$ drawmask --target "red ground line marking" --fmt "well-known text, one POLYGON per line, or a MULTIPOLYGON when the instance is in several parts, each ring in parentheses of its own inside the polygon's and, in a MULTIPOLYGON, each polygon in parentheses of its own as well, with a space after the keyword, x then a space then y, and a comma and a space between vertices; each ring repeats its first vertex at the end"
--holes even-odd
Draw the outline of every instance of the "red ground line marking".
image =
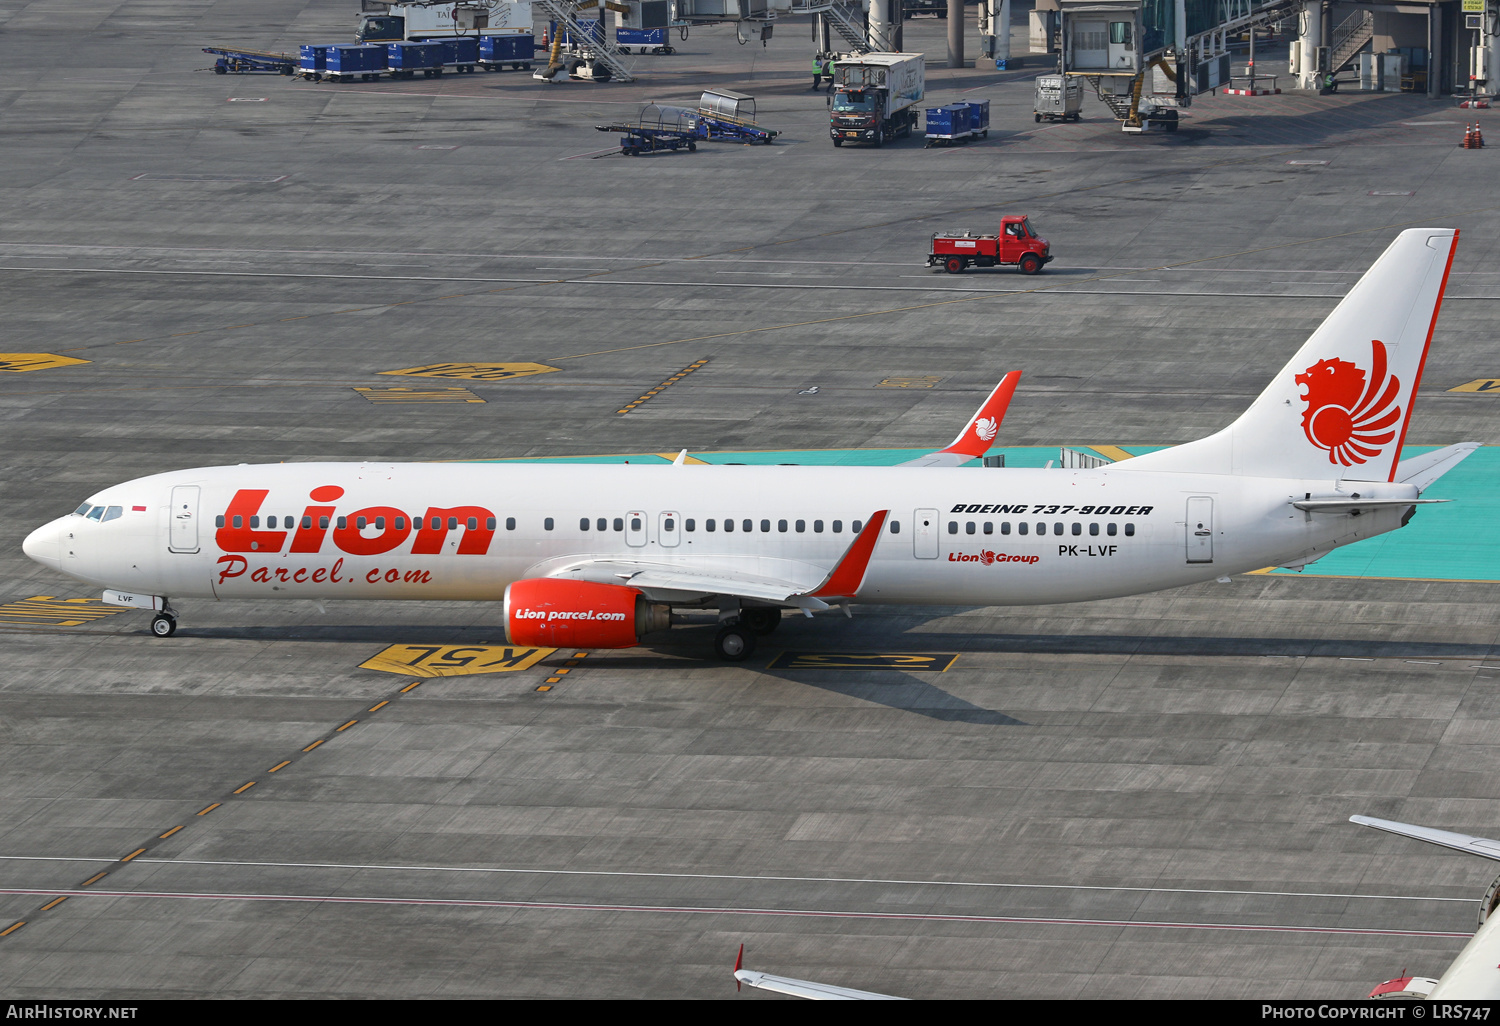
MULTIPOLYGON (((66 896, 91 895, 110 897, 197 900, 212 900, 431 906, 671 914, 722 915, 975 923, 991 923, 1249 932, 1326 934, 1364 936, 1471 938, 1473 932, 1419 931, 1364 928, 1197 923, 1154 921, 1104 920, 927 913, 869 912, 838 910, 769 909, 725 907, 665 906, 468 899, 445 899, 183 892, 127 891, 69 891, 66 896)), ((0 888, 0 894, 31 895, 57 895, 57 889, 0 888)))

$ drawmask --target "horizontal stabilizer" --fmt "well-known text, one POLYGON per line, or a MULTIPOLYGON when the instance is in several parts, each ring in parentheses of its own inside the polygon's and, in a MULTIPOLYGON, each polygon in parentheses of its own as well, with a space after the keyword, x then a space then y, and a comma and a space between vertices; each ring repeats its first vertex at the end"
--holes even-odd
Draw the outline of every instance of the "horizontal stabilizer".
POLYGON ((1349 818, 1351 822, 1490 859, 1500 861, 1500 841, 1448 831, 1363 816, 1356 815, 1349 818))
POLYGON ((734 975, 737 982, 756 988, 813 1000, 908 1000, 896 996, 841 987, 810 981, 778 976, 737 968, 734 975))
POLYGON ((1448 502, 1453 501, 1446 499, 1317 499, 1292 502, 1294 507, 1308 512, 1338 514, 1369 510, 1448 502))
POLYGON ((1465 459, 1480 447, 1480 443, 1466 442, 1444 447, 1400 462, 1396 469, 1394 480, 1401 483, 1414 484, 1420 494, 1439 478, 1465 459))

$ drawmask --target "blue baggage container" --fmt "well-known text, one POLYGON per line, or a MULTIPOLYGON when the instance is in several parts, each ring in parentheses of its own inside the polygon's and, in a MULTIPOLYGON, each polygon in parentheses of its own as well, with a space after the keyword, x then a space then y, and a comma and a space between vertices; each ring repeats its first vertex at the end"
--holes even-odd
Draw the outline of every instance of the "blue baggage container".
POLYGON ((926 145, 931 146, 935 142, 964 142, 974 133, 970 127, 971 117, 968 104, 959 102, 925 110, 926 126, 926 145))
POLYGON ((477 63, 479 56, 479 41, 474 37, 457 37, 428 41, 440 44, 443 48, 443 63, 447 65, 470 64, 477 63))
POLYGON ((618 28, 617 33, 617 42, 624 45, 657 46, 665 45, 667 41, 667 32, 665 28, 647 29, 638 29, 618 28))
POLYGON ((327 72, 331 74, 346 75, 358 73, 378 73, 386 70, 386 46, 381 44, 331 45, 327 50, 325 65, 327 72))
POLYGON ((505 64, 530 63, 535 57, 534 37, 530 34, 483 36, 479 42, 479 59, 481 63, 492 64, 505 64))
POLYGON ((386 56, 389 69, 393 71, 410 72, 440 69, 444 63, 445 49, 442 43, 402 41, 386 44, 386 56))
POLYGON ((325 70, 327 51, 336 44, 304 44, 300 46, 299 69, 303 72, 321 72, 325 70))
POLYGON ((990 100, 977 101, 971 100, 965 102, 969 115, 969 128, 971 133, 987 136, 987 132, 990 122, 990 100))

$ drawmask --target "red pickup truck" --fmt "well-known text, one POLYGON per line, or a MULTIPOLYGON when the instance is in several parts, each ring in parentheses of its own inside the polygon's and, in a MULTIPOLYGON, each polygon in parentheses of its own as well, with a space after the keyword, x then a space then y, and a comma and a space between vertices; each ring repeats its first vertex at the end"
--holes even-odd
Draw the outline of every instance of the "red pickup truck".
POLYGON ((969 266, 991 267, 1000 264, 1016 265, 1023 274, 1036 274, 1052 259, 1049 241, 1036 235, 1024 215, 1009 215, 1002 218, 998 235, 934 233, 927 262, 928 266, 943 266, 948 273, 959 273, 969 266))

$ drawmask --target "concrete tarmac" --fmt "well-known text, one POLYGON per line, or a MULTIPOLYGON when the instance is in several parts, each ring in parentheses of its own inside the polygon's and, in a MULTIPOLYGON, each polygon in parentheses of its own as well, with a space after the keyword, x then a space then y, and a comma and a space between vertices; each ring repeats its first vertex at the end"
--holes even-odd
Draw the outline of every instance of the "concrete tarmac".
MULTIPOLYGON (((684 628, 638 649, 557 655, 516 672, 434 677, 360 667, 381 653, 503 643, 497 609, 477 604, 185 602, 175 638, 152 638, 145 613, 33 600, 99 597, 21 555, 24 534, 119 480, 197 465, 310 460, 455 460, 689 450, 941 447, 1006 370, 1026 372, 1001 432, 1004 445, 1174 444, 1212 432, 1236 416, 1403 226, 1457 226, 1463 233, 1408 443, 1500 442, 1493 395, 1445 390, 1500 373, 1494 150, 1459 149, 1464 122, 1494 116, 1402 94, 1198 98, 1177 134, 1125 137, 1094 98, 1077 126, 1031 120, 1033 64, 1009 72, 929 67, 930 99, 991 98, 990 137, 953 149, 831 147, 803 20, 782 24, 768 46, 738 46, 731 28, 696 28, 671 57, 638 57, 635 84, 546 86, 519 72, 338 85, 203 72, 215 42, 281 50, 350 36, 357 5, 343 0, 268 0, 255 6, 116 0, 86 6, 0 2, 0 261, 7 351, 88 361, 0 373, 0 805, 0 932, 3 997, 735 997, 730 970, 741 942, 750 968, 913 997, 1358 998, 1402 969, 1437 976, 1466 940, 1492 867, 1346 823, 1357 812, 1500 837, 1500 591, 1491 583, 1250 577, 1129 599, 1055 607, 857 610, 855 619, 790 620, 744 665, 711 661, 708 628, 684 628), (754 94, 775 143, 626 159, 594 126, 716 86, 754 94), (989 230, 1008 212, 1028 213, 1058 256, 1043 275, 934 273, 922 264, 934 230, 989 230), (771 666, 779 652, 957 654, 946 672, 771 666), (471 362, 538 363, 555 371, 499 380, 389 376, 388 371, 471 362), (463 402, 397 402, 400 392, 457 388, 463 402), (623 415, 616 411, 702 360, 695 372, 623 415)), ((943 21, 908 21, 907 47, 943 56, 943 21)))

